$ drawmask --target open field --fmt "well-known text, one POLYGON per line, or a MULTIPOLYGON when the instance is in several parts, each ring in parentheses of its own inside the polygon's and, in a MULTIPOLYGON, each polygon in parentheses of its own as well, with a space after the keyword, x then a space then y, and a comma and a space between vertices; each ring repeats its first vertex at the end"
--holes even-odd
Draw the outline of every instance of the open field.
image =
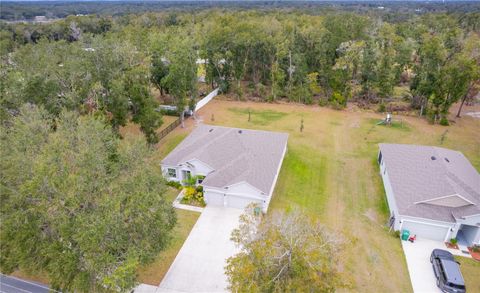
MULTIPOLYGON (((348 110, 339 111, 313 106, 256 103, 250 102, 231 102, 214 100, 197 114, 206 123, 220 125, 286 132, 290 134, 288 150, 271 204, 271 209, 290 209, 298 206, 320 220, 329 228, 339 232, 345 239, 346 244, 341 251, 341 270, 348 285, 344 290, 348 291, 352 290, 364 292, 408 292, 412 290, 402 249, 398 239, 389 234, 385 226, 388 214, 388 210, 381 181, 376 164, 377 144, 383 142, 438 145, 462 151, 472 162, 476 168, 480 170, 480 137, 478 133, 480 121, 468 117, 460 119, 453 125, 449 127, 428 124, 425 120, 414 117, 393 117, 398 120, 393 127, 377 126, 376 122, 384 117, 380 114, 348 110), (302 118, 304 122, 304 132, 299 131, 302 118), (251 121, 248 123, 248 109, 251 109, 251 121), (215 119, 211 121, 212 113, 215 119)), ((159 143, 159 159, 163 157, 180 142, 196 123, 189 119, 185 129, 178 128, 159 143)), ((480 273, 480 268, 467 265, 462 268, 466 277, 480 273)))

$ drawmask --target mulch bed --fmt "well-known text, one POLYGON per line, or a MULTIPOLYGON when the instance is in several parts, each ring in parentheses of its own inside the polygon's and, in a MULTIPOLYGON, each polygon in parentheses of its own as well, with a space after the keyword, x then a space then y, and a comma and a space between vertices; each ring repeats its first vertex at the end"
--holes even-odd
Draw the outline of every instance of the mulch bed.
POLYGON ((472 258, 478 261, 480 261, 480 252, 475 252, 470 248, 472 247, 468 247, 468 249, 472 258))
POLYGON ((454 249, 459 249, 458 245, 457 244, 453 244, 448 242, 445 242, 445 246, 446 244, 447 248, 454 249))

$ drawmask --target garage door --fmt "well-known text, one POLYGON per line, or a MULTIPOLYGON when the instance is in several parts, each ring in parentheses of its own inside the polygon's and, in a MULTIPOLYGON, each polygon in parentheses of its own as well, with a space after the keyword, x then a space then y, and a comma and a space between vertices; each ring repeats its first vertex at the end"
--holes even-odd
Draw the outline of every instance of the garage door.
POLYGON ((261 203, 259 201, 248 198, 243 197, 239 196, 227 195, 226 198, 226 202, 227 202, 226 206, 236 208, 243 209, 248 205, 253 202, 261 203))
POLYGON ((204 197, 205 195, 205 200, 208 205, 219 206, 224 206, 224 194, 216 192, 208 191, 206 191, 204 197))
POLYGON ((414 234, 418 237, 423 238, 440 241, 444 241, 447 233, 449 229, 449 227, 430 225, 431 224, 411 222, 405 220, 402 226, 402 230, 409 230, 411 235, 414 234))

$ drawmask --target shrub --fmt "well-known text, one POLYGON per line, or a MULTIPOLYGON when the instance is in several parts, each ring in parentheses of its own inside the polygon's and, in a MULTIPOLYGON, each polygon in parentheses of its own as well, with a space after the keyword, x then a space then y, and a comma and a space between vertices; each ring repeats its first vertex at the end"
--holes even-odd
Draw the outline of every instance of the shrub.
POLYGON ((450 242, 452 245, 456 245, 458 241, 457 240, 456 238, 452 238, 450 241, 450 242))
POLYGON ((318 104, 319 102, 319 106, 323 107, 327 106, 328 102, 327 99, 323 98, 320 98, 318 104))
POLYGON ((160 109, 159 111, 162 115, 169 116, 178 116, 176 117, 180 116, 178 111, 177 110, 169 109, 160 109))
POLYGON ((449 125, 449 122, 447 118, 446 117, 442 117, 439 122, 440 125, 447 126, 449 125))
POLYGON ((167 181, 166 185, 177 189, 181 189, 182 187, 182 186, 179 182, 175 181, 167 181))
POLYGON ((329 101, 331 105, 334 109, 340 109, 345 108, 347 102, 344 96, 343 96, 338 92, 334 92, 330 98, 329 101))
POLYGON ((194 188, 192 187, 186 187, 185 190, 184 194, 183 199, 187 201, 192 199, 194 196, 196 192, 194 188))
POLYGON ((393 234, 395 238, 400 238, 401 233, 400 230, 397 230, 396 232, 395 230, 393 234))
POLYGON ((480 245, 475 245, 472 247, 472 251, 475 252, 480 252, 480 245))
POLYGON ((381 113, 385 112, 386 111, 386 107, 384 103, 380 103, 378 108, 377 111, 381 113))

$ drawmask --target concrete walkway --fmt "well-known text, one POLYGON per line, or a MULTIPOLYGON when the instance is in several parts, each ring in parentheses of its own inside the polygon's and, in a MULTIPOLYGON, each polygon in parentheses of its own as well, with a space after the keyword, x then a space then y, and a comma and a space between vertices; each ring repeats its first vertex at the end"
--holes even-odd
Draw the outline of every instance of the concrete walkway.
POLYGON ((444 243, 426 239, 417 239, 414 243, 407 241, 401 241, 407 263, 407 265, 413 289, 415 293, 441 293, 440 289, 436 286, 436 280, 430 260, 430 256, 433 249, 442 249, 451 252, 452 254, 471 258, 471 256, 463 253, 459 250, 447 248, 444 243))
POLYGON ((230 239, 232 230, 238 226, 239 222, 239 217, 244 211, 239 209, 212 207, 206 207, 197 221, 157 290, 157 292, 225 292, 228 284, 227 279, 224 273, 224 268, 226 264, 226 259, 235 254, 237 250, 234 244, 230 239))

